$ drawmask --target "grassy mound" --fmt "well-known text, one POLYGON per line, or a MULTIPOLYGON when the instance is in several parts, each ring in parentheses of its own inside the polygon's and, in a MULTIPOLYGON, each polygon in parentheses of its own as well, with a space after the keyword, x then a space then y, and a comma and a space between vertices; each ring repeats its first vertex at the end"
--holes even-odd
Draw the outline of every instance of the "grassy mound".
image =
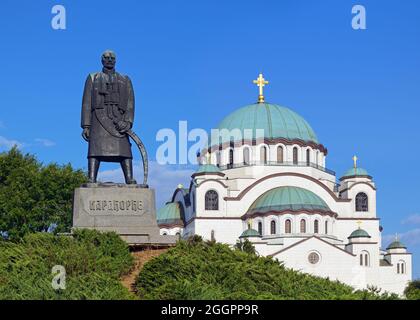
POLYGON ((19 243, 0 240, 0 300, 5 299, 129 299, 133 296, 120 283, 120 277, 129 271, 133 263, 133 259, 125 242, 115 233, 101 233, 91 230, 80 230, 75 233, 74 237, 57 236, 46 233, 38 233, 26 235, 19 243), (52 268, 56 265, 61 265, 65 267, 66 273, 66 289, 54 290, 51 284, 53 279, 52 268))
POLYGON ((145 264, 136 281, 136 287, 139 297, 145 299, 373 299, 398 298, 393 295, 379 295, 369 291, 355 291, 351 287, 341 283, 297 272, 286 268, 271 258, 259 257, 255 255, 238 250, 232 250, 227 245, 201 241, 196 238, 191 240, 179 242, 176 247, 145 264))

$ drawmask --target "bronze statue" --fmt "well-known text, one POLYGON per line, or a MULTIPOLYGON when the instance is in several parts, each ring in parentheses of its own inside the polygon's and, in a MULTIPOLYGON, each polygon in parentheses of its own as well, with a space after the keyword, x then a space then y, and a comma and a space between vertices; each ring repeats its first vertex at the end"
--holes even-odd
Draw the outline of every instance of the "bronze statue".
POLYGON ((89 143, 88 154, 88 174, 90 183, 96 183, 100 162, 120 162, 124 175, 126 184, 135 184, 137 183, 133 176, 133 171, 131 145, 128 136, 132 137, 140 149, 143 160, 145 179, 144 183, 147 187, 147 156, 143 145, 138 137, 131 130, 134 119, 134 93, 131 81, 128 76, 119 74, 115 70, 116 56, 113 51, 107 50, 102 55, 102 60, 103 68, 101 72, 93 73, 88 76, 85 83, 82 106, 81 125, 83 129, 82 136, 89 143))

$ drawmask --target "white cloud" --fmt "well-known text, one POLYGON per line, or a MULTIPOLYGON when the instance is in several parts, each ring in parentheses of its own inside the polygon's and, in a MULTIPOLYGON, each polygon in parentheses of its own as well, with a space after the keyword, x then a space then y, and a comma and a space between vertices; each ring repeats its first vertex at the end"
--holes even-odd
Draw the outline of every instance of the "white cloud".
MULTIPOLYGON (((420 228, 416 228, 402 233, 398 233, 398 239, 406 245, 409 246, 415 246, 420 244, 420 228)), ((395 240, 395 235, 383 235, 382 240, 383 246, 386 246, 391 242, 395 240)))
POLYGON ((22 148, 24 145, 25 144, 16 140, 10 139, 9 139, 3 136, 0 136, 0 148, 6 148, 7 150, 12 148, 12 147, 16 145, 18 148, 22 148))
POLYGON ((35 141, 40 145, 44 147, 51 147, 56 145, 56 143, 48 139, 40 138, 36 138, 35 141))
POLYGON ((405 219, 400 222, 403 224, 420 224, 420 214, 413 214, 411 215, 405 219))
MULTIPOLYGON (((154 161, 150 161, 149 164, 149 182, 148 180, 149 187, 155 189, 156 199, 156 208, 158 209, 166 203, 166 202, 171 200, 172 195, 178 184, 183 184, 185 188, 189 187, 191 176, 194 171, 193 169, 188 168, 175 165, 160 165, 154 161)), ((105 182, 107 181, 118 182, 120 183, 124 181, 122 170, 119 168, 117 169, 100 171, 98 175, 98 180, 105 182)), ((133 170, 134 170, 134 176, 138 183, 142 183, 143 177, 142 163, 135 163, 133 170)))

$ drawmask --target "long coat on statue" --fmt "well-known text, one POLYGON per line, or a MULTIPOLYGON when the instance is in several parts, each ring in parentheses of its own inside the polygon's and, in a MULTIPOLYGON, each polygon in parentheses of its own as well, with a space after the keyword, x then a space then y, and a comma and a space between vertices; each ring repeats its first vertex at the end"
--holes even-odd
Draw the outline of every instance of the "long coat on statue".
POLYGON ((100 72, 88 75, 85 85, 82 105, 81 124, 82 128, 90 127, 88 157, 95 157, 99 158, 103 161, 119 161, 123 158, 132 158, 131 147, 128 136, 124 133, 120 133, 116 128, 116 124, 121 120, 129 123, 130 129, 134 119, 134 94, 131 81, 128 76, 122 75, 114 71, 103 70, 107 72, 100 72))

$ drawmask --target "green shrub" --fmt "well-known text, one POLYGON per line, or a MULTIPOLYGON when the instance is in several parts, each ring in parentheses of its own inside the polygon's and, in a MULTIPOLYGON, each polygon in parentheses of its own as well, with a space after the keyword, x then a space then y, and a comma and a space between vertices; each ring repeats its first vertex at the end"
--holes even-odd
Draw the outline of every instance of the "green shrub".
POLYGON ((405 290, 404 293, 407 299, 414 300, 420 300, 420 280, 413 280, 415 281, 411 281, 405 290))
POLYGON ((44 233, 28 234, 18 243, 2 240, 0 242, 0 300, 5 299, 132 299, 133 297, 120 282, 120 277, 129 271, 133 263, 133 259, 125 242, 116 233, 102 233, 92 230, 80 230, 75 232, 74 237, 60 236, 44 233), (51 273, 53 265, 61 265, 65 267, 66 273, 66 289, 57 291, 53 289, 51 284, 53 277, 51 273))
POLYGON ((380 295, 367 291, 356 291, 351 287, 339 282, 313 276, 288 269, 278 262, 269 257, 262 257, 239 250, 233 250, 226 245, 202 241, 196 238, 188 241, 181 241, 172 249, 145 264, 136 281, 136 289, 140 298, 149 299, 397 299, 395 295, 380 295))

